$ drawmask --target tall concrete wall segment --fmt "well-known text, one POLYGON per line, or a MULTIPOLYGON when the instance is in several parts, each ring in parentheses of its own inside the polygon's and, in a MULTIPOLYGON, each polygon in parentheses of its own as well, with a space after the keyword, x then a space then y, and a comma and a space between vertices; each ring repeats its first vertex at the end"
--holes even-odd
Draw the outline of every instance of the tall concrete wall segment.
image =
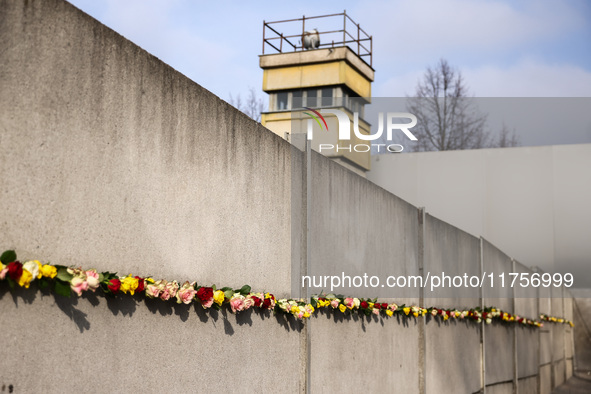
MULTIPOLYGON (((58 264, 94 267, 98 269, 239 287, 246 283, 281 296, 290 295, 291 217, 291 146, 261 126, 143 50, 63 1, 2 1, 0 15, 0 155, 2 248, 15 248, 20 256, 37 257, 58 264)), ((118 305, 116 301, 83 299, 72 305, 46 296, 29 303, 26 298, 3 293, 0 308, 3 347, 0 367, 3 384, 13 383, 20 392, 101 391, 127 391, 122 382, 150 391, 161 390, 186 391, 188 387, 255 392, 274 386, 277 391, 291 392, 302 384, 300 334, 272 318, 219 316, 212 318, 192 309, 118 305), (278 387, 274 373, 263 373, 253 380, 249 360, 260 360, 260 367, 287 371, 278 387), (71 387, 63 379, 64 372, 80 381, 92 381, 105 386, 71 387)))
MULTIPOLYGON (((255 289, 273 291, 278 297, 309 291, 301 288, 301 275, 368 274, 379 276, 420 275, 428 271, 481 276, 483 269, 498 272, 516 269, 514 261, 492 245, 442 221, 318 154, 306 155, 154 57, 62 0, 0 1, 0 236, 3 248, 15 248, 19 256, 62 264, 211 284, 238 286, 248 283, 255 289)), ((10 292, 5 285, 0 288, 0 385, 13 385, 16 392, 112 392, 147 391, 318 392, 401 391, 413 393, 466 392, 509 392, 551 387, 566 378, 572 357, 568 328, 549 326, 540 331, 425 318, 409 319, 343 318, 331 313, 319 313, 304 324, 272 314, 207 312, 198 307, 129 298, 87 295, 69 299, 34 290, 10 292), (537 356, 519 354, 532 346, 537 356)), ((479 291, 426 294, 417 288, 403 293, 386 293, 399 302, 447 307, 476 307, 494 298, 496 306, 532 317, 538 312, 569 315, 570 303, 549 292, 538 301, 514 300, 505 292, 479 291)), ((341 289, 346 293, 364 297, 376 296, 372 289, 341 289)))

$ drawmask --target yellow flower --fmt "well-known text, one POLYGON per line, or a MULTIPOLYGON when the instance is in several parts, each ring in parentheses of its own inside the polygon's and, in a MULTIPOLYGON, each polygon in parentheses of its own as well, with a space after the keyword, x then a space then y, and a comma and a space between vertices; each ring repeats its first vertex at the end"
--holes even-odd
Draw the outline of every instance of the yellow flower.
POLYGON ((291 308, 291 312, 295 314, 297 314, 300 310, 300 309, 297 305, 293 305, 291 308))
POLYGON ((54 278, 57 276, 57 271, 56 267, 48 264, 44 264, 46 265, 42 265, 40 269, 40 273, 43 277, 54 278))
POLYGON ((129 292, 132 296, 137 288, 139 283, 138 279, 135 278, 130 275, 121 280, 121 283, 120 290, 125 293, 129 292))
POLYGON ((213 295, 213 298, 214 302, 221 306, 224 301, 225 297, 224 292, 220 290, 216 290, 213 295))
POLYGON ((448 320, 449 316, 446 314, 443 315, 443 319, 444 321, 448 320))
POLYGON ((344 313, 346 311, 347 307, 345 305, 341 304, 339 306, 339 310, 344 313))
POLYGON ((371 302, 368 302, 368 307, 369 309, 373 309, 373 308, 375 304, 371 302))
POLYGON ((409 307, 405 307, 404 309, 403 307, 403 311, 407 317, 410 312, 411 308, 409 307))
POLYGON ((561 318, 559 319, 558 320, 559 323, 563 323, 564 321, 565 320, 561 318))
POLYGON ((418 317, 418 312, 414 312, 413 315, 414 317, 418 317))
POLYGON ((38 272, 37 279, 40 279, 42 276, 42 265, 38 260, 34 260, 35 264, 36 263, 38 267, 38 272))
POLYGON ((386 312, 387 315, 391 317, 392 315, 393 317, 393 311, 389 309, 387 309, 386 312))
POLYGON ((19 283, 18 281, 19 286, 27 288, 29 288, 30 283, 33 278, 33 276, 28 270, 24 269, 23 268, 21 277, 19 279, 19 283))
POLYGON ((305 318, 309 318, 310 317, 310 313, 306 312, 305 312, 303 316, 305 318))
POLYGON ((149 283, 153 283, 151 284, 155 283, 154 279, 150 277, 146 278, 145 277, 144 281, 149 283))

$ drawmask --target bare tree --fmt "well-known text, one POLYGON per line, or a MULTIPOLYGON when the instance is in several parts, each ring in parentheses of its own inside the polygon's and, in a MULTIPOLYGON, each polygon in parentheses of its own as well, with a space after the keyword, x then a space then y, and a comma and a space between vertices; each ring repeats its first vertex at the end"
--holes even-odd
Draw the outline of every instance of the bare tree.
POLYGON ((510 131, 504 122, 499 134, 498 139, 493 147, 515 147, 520 145, 520 141, 514 129, 510 131))
POLYGON ((408 97, 408 110, 417 117, 418 123, 413 129, 418 140, 413 150, 420 151, 472 149, 490 146, 491 138, 485 127, 486 121, 486 115, 481 114, 472 104, 467 87, 460 72, 451 67, 445 59, 441 59, 435 67, 428 67, 422 81, 418 83, 414 97, 408 97))
POLYGON ((230 92, 230 98, 229 103, 259 123, 261 119, 261 114, 264 109, 264 102, 262 98, 258 97, 254 88, 250 86, 248 96, 243 104, 242 99, 240 93, 234 98, 230 92))

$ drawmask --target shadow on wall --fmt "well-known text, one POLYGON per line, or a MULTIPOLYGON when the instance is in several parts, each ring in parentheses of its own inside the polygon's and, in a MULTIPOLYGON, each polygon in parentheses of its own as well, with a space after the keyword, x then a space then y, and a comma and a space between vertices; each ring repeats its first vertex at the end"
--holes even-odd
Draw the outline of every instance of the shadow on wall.
POLYGON ((198 303, 186 304, 178 304, 174 302, 164 302, 160 300, 146 298, 139 295, 131 296, 115 296, 89 292, 85 292, 80 296, 64 297, 51 293, 48 289, 40 290, 36 288, 16 288, 12 290, 5 284, 0 284, 0 301, 6 296, 10 295, 16 307, 23 304, 32 304, 40 293, 42 297, 53 297, 56 306, 75 323, 81 333, 91 329, 91 323, 86 313, 77 308, 78 303, 81 298, 87 301, 94 307, 100 306, 101 298, 106 304, 110 312, 115 316, 132 316, 142 301, 151 313, 166 316, 177 315, 182 322, 187 322, 192 308, 200 320, 204 323, 210 321, 217 322, 221 319, 224 325, 224 331, 226 335, 234 335, 233 323, 242 326, 252 326, 252 320, 253 314, 258 315, 262 320, 273 319, 288 331, 294 331, 301 332, 304 324, 293 317, 268 311, 251 309, 233 315, 226 307, 219 311, 214 309, 204 310, 198 303))

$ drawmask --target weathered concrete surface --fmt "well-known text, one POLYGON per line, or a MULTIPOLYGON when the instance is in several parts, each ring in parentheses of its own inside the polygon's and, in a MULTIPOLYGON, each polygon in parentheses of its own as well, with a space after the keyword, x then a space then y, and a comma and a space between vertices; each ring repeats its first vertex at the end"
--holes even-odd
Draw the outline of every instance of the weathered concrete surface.
POLYGON ((552 391, 553 394, 587 394, 591 392, 591 379, 582 377, 572 377, 566 382, 552 391))
POLYGON ((57 263, 96 266, 106 270, 121 269, 123 261, 130 272, 182 279, 197 279, 204 283, 235 281, 239 273, 241 283, 228 283, 234 287, 248 281, 254 288, 272 288, 285 293, 290 287, 290 270, 276 265, 290 259, 290 177, 290 146, 226 103, 133 44, 65 2, 52 1, 4 2, 3 7, 0 108, 1 130, 2 205, 3 231, 3 245, 32 253, 42 251, 42 257, 57 263))
POLYGON ((425 328, 425 364, 426 378, 425 387, 427 393, 471 393, 478 392, 481 387, 480 330, 480 326, 465 322, 457 321, 450 321, 442 323, 429 318, 425 328))
MULTIPOLYGON (((514 380, 514 346, 513 342, 515 333, 514 327, 502 325, 484 325, 485 367, 486 372, 485 381, 487 385, 494 384, 502 388, 498 383, 514 380)), ((500 273, 512 271, 512 260, 508 256, 486 240, 482 240, 483 270, 487 275, 493 273, 496 281, 500 273)), ((507 285, 503 288, 498 282, 492 286, 488 282, 483 288, 484 305, 493 306, 510 313, 514 313, 513 301, 513 289, 507 285)))
POLYGON ((357 317, 344 320, 331 314, 321 314, 309 321, 312 335, 310 361, 312 392, 330 393, 391 392, 399 387, 406 393, 419 393, 418 321, 402 319, 398 321, 392 319, 382 320, 372 317, 357 317))
MULTIPOLYGON (((591 209, 588 203, 591 199, 591 177, 587 176, 591 164, 591 144, 585 144, 407 153, 400 155, 374 155, 367 178, 414 205, 426 207, 428 212, 476 236, 482 236, 514 258, 528 265, 537 265, 549 271, 570 272, 575 276, 575 287, 591 287, 591 279, 588 274, 588 257, 591 253, 588 224, 591 220, 591 209)), ((591 99, 586 98, 578 103, 591 103, 591 99)))
POLYGON ((536 375, 532 377, 520 379, 518 381, 518 393, 521 394, 537 394, 539 393, 538 386, 538 379, 536 375))
MULTIPOLYGON (((290 145, 195 83, 67 3, 59 0, 0 1, 0 207, 2 248, 15 248, 21 257, 46 259, 55 264, 73 265, 173 279, 239 287, 246 283, 257 289, 288 295, 291 287, 290 168, 290 145)), ((88 300, 80 300, 73 311, 69 306, 56 307, 52 298, 39 298, 29 305, 19 301, 18 308, 5 294, 0 304, 3 350, 0 359, 1 383, 17 382, 20 390, 31 392, 113 391, 128 392, 140 387, 146 391, 208 389, 253 392, 272 387, 277 391, 294 392, 305 381, 300 373, 300 333, 285 330, 274 318, 219 316, 217 322, 193 311, 182 317, 154 314, 140 304, 132 315, 110 310, 103 298, 95 308, 88 300), (282 385, 276 385, 276 371, 282 371, 282 385), (87 387, 71 387, 81 381, 93 383, 87 387), (76 380, 65 380, 57 371, 65 372, 76 380)), ((122 300, 111 308, 126 308, 122 300)))
MULTIPOLYGON (((291 146, 182 75, 65 2, 55 0, 21 2, 0 1, 0 164, 2 236, 5 248, 15 248, 20 255, 66 265, 79 265, 172 279, 236 286, 248 283, 257 289, 273 291, 278 296, 289 295, 300 274, 368 273, 383 278, 389 275, 418 275, 422 252, 424 269, 461 273, 479 273, 480 241, 430 216, 422 228, 417 208, 315 153, 312 158, 312 212, 305 212, 304 158, 291 146), (305 267, 305 228, 309 226, 311 239, 311 266, 305 267)), ((350 319, 335 322, 323 315, 311 319, 308 331, 292 321, 285 322, 270 315, 210 313, 161 303, 88 297, 66 300, 24 291, 13 297, 4 288, 0 294, 1 333, 0 384, 19 384, 18 390, 33 392, 128 392, 139 386, 146 391, 201 389, 243 392, 301 392, 309 382, 313 391, 389 391, 393 386, 417 393, 423 381, 427 392, 480 390, 480 326, 427 321, 423 329, 412 319, 403 322, 350 319), (69 386, 55 371, 66 371, 81 382, 101 382, 101 386, 69 386)), ((491 391, 505 390, 513 376, 512 328, 493 326, 485 332, 487 378, 491 391)), ((554 363, 542 367, 542 382, 568 367, 568 360, 552 358, 558 345, 560 333, 541 332, 544 359, 554 363)), ((510 271, 510 258, 483 240, 485 269, 510 271)), ((429 300, 431 305, 476 307, 481 301, 461 293, 429 300)), ((507 290, 490 289, 484 299, 510 312, 514 309, 507 290)), ((415 288, 400 295, 387 292, 401 302, 419 303, 419 290, 415 288)), ((349 294, 375 297, 373 289, 347 289, 349 294)), ((518 359, 518 369, 529 371, 531 359, 518 359)), ((544 301, 550 314, 556 301, 544 301)))
POLYGON ((157 300, 137 302, 129 298, 122 299, 89 297, 68 299, 32 291, 21 291, 14 296, 3 287, 0 293, 0 314, 3 318, 0 339, 2 343, 0 377, 1 385, 13 385, 16 393, 100 393, 158 392, 217 391, 250 393, 267 391, 292 393, 298 390, 298 372, 300 363, 297 332, 288 324, 279 324, 272 314, 258 315, 251 312, 236 316, 229 313, 207 313, 199 306, 176 305, 166 304, 157 300), (274 371, 286 371, 281 376, 282 384, 276 384, 277 375, 274 371))
POLYGON ((575 353, 575 358, 574 367, 575 373, 584 376, 591 376, 591 332, 589 329, 591 326, 591 289, 583 290, 570 290, 573 294, 574 313, 573 320, 575 324, 574 331, 575 353))
POLYGON ((489 394, 511 394, 514 392, 513 387, 513 383, 500 383, 490 386, 489 385, 486 389, 486 393, 489 394))
POLYGON ((540 365, 539 376, 539 380, 540 384, 539 386, 540 390, 540 394, 547 394, 552 392, 552 368, 551 364, 540 365))
MULTIPOLYGON (((425 327, 425 345, 426 391, 430 393, 472 393, 481 390, 480 326, 470 323, 455 321, 442 322, 427 317, 428 322, 425 327), (470 349, 471 351, 456 351, 459 349, 470 349), (441 385, 445 380, 449 384, 441 385)), ((425 273, 439 274, 443 272, 450 277, 466 274, 480 276, 480 240, 442 221, 427 214, 425 220, 424 261, 423 265, 425 273)), ((471 308, 479 303, 479 288, 439 288, 432 292, 425 290, 425 306, 435 305, 444 308, 471 308)))
MULTIPOLYGON (((516 340, 517 364, 517 377, 520 378, 519 383, 519 393, 523 392, 521 388, 523 379, 538 374, 539 362, 540 329, 519 327, 515 330, 516 340)), ((515 314, 519 316, 531 319, 538 319, 539 315, 538 310, 538 302, 537 297, 538 293, 538 289, 532 286, 525 288, 519 286, 514 289, 515 300, 514 298, 515 314)), ((515 261, 512 272, 521 273, 531 273, 532 270, 515 261)), ((527 383, 529 388, 531 383, 527 383)))
MULTIPOLYGON (((334 292, 362 297, 375 297, 405 299, 409 302, 418 303, 419 291, 417 287, 407 289, 382 287, 388 276, 411 275, 418 275, 418 209, 363 178, 355 175, 341 166, 313 151, 312 156, 311 204, 310 223, 311 260, 308 273, 316 276, 333 275, 363 276, 365 274, 378 277, 382 282, 376 287, 357 287, 353 284, 334 289, 334 292)), ((316 291, 332 292, 330 288, 316 288, 316 291)))

